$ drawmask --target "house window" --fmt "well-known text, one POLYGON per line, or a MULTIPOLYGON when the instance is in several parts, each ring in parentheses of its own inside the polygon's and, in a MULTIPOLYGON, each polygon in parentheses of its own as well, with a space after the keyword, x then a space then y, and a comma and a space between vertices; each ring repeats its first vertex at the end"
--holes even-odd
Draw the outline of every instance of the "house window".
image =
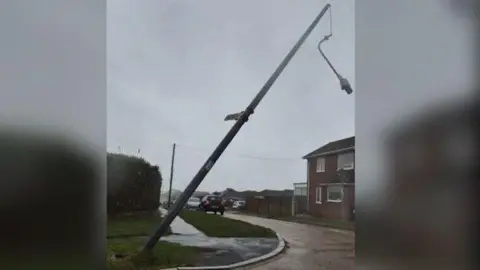
POLYGON ((325 158, 322 157, 317 159, 317 163, 316 172, 325 172, 325 158))
POLYGON ((305 187, 295 187, 294 191, 294 195, 299 196, 306 196, 307 194, 307 188, 305 187))
POLYGON ((327 189, 327 201, 330 202, 341 202, 343 197, 343 188, 340 186, 329 186, 327 189))
POLYGON ((317 204, 321 204, 322 202, 322 195, 321 197, 322 193, 321 195, 322 191, 322 188, 321 187, 317 187, 316 190, 316 202, 317 204))
POLYGON ((354 153, 352 152, 348 152, 350 153, 339 154, 337 157, 337 170, 344 169, 354 169, 354 153))

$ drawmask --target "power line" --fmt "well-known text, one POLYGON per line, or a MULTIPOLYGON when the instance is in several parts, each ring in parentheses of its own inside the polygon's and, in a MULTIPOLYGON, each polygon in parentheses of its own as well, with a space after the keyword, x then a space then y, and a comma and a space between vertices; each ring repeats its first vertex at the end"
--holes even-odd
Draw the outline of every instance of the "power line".
MULTIPOLYGON (((292 158, 294 157, 277 157, 259 156, 240 153, 230 152, 232 151, 226 151, 225 154, 227 155, 229 154, 239 158, 251 159, 260 160, 269 160, 274 161, 272 160, 281 161, 298 161, 302 160, 298 157, 292 158)), ((210 152, 212 150, 206 148, 190 146, 182 144, 177 143, 177 147, 179 147, 197 151, 200 153, 210 152)))

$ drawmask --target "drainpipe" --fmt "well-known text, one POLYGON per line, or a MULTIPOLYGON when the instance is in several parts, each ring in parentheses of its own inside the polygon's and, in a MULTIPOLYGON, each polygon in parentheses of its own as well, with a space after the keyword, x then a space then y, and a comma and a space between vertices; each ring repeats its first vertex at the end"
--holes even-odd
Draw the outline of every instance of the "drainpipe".
POLYGON ((310 160, 307 159, 306 168, 307 166, 307 195, 306 206, 306 210, 307 214, 310 214, 310 192, 309 188, 310 184, 310 160))

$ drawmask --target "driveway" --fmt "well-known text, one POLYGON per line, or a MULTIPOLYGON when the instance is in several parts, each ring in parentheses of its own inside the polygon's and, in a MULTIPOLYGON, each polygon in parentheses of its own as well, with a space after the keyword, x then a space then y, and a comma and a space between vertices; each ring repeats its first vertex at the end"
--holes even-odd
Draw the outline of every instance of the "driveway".
POLYGON ((289 247, 284 254, 272 260, 248 269, 267 269, 271 270, 278 269, 293 270, 297 269, 340 270, 349 270, 355 268, 355 236, 354 232, 338 230, 316 226, 249 216, 225 213, 226 217, 245 221, 254 224, 270 228, 279 233, 287 242, 289 247))

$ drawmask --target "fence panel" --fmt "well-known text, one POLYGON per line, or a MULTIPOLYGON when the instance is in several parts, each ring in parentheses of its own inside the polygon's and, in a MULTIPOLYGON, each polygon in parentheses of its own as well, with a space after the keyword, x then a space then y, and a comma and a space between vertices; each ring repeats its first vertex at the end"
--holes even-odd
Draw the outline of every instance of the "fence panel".
POLYGON ((271 217, 282 217, 291 216, 292 212, 292 196, 285 197, 271 196, 266 196, 262 197, 256 196, 258 197, 247 197, 246 202, 245 212, 249 213, 254 214, 271 217))

